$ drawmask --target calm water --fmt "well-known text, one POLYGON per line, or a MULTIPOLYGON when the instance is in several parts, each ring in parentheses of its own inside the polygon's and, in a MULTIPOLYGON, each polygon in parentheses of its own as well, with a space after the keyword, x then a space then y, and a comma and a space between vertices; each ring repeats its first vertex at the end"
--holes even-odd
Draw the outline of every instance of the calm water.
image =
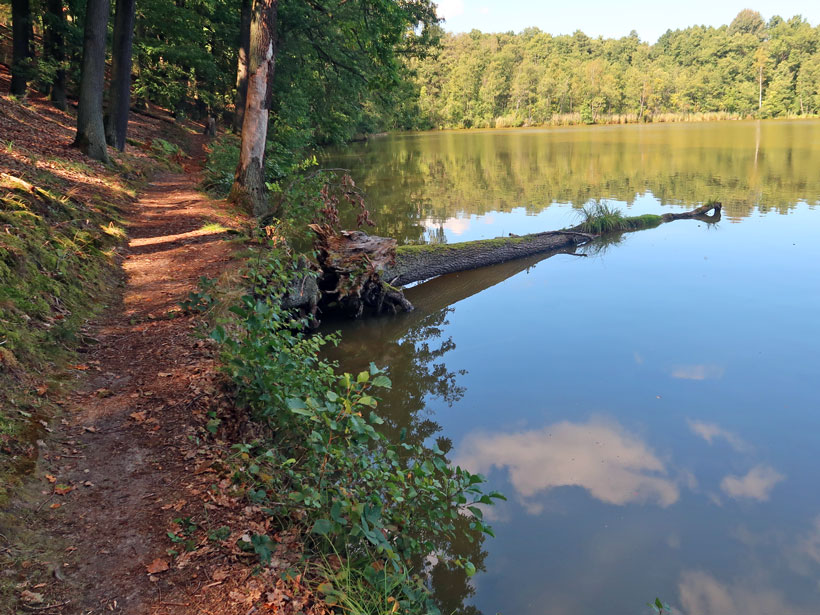
POLYGON ((344 340, 336 355, 346 370, 357 370, 371 360, 388 367, 395 386, 380 408, 395 430, 405 426, 416 440, 441 442, 453 461, 483 474, 510 499, 488 511, 498 538, 452 549, 470 553, 482 571, 470 580, 440 566, 434 572, 435 589, 446 612, 581 615, 648 613, 645 603, 657 595, 687 615, 756 615, 817 614, 820 607, 820 207, 820 122, 805 121, 419 134, 390 137, 335 153, 331 164, 350 168, 367 193, 380 232, 407 242, 455 241, 564 227, 575 222, 575 209, 592 199, 603 199, 632 213, 676 211, 716 197, 725 204, 723 220, 713 228, 696 221, 679 221, 629 235, 605 249, 590 248, 588 258, 568 255, 522 261, 433 280, 407 292, 418 310, 410 314, 340 325, 344 340))

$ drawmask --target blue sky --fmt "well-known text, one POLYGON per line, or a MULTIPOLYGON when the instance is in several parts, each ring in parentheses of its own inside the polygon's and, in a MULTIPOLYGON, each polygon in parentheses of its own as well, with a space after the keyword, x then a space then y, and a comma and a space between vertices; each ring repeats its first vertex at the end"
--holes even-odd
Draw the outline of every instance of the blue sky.
POLYGON ((486 32, 519 31, 527 27, 534 26, 553 34, 570 34, 579 28, 590 36, 621 37, 635 29, 643 40, 652 43, 667 30, 702 24, 715 26, 730 22, 739 11, 745 8, 757 9, 767 21, 773 14, 787 18, 799 13, 816 27, 820 21, 820 0, 758 0, 753 5, 747 0, 688 0, 684 2, 659 2, 655 0, 592 0, 552 2, 521 0, 438 0, 439 14, 445 17, 444 29, 453 32, 463 32, 478 29, 486 32))

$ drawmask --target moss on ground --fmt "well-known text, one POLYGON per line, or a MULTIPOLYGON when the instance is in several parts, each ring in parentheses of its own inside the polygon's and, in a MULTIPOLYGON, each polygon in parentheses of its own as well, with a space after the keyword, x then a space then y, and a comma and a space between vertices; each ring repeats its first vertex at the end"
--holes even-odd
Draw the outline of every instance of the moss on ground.
POLYGON ((114 248, 124 240, 124 232, 112 217, 52 189, 45 189, 10 175, 1 175, 0 180, 0 407, 0 504, 19 474, 33 463, 32 443, 46 412, 46 393, 58 384, 57 369, 71 357, 70 349, 80 341, 80 330, 90 317, 99 312, 116 290, 118 277, 114 248))

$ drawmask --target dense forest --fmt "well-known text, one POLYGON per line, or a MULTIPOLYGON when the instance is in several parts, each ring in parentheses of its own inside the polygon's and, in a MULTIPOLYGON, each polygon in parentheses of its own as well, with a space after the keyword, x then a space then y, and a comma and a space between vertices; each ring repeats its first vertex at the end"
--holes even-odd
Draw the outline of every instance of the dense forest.
POLYGON ((520 33, 487 34, 476 31, 463 34, 444 34, 437 54, 425 59, 410 61, 418 94, 417 126, 454 128, 519 126, 549 124, 651 121, 685 119, 682 115, 717 114, 714 119, 751 116, 764 118, 816 114, 820 111, 820 30, 797 15, 788 20, 775 16, 765 23, 758 12, 744 10, 728 25, 716 27, 696 26, 664 33, 654 45, 642 41, 634 31, 621 39, 592 38, 577 30, 573 35, 555 36, 531 27, 520 33))
POLYGON ((30 87, 50 94, 56 105, 65 109, 67 99, 83 98, 80 92, 83 60, 95 57, 95 53, 83 54, 97 34, 96 55, 105 62, 106 89, 101 80, 91 88, 104 97, 92 106, 105 104, 107 123, 111 123, 118 91, 122 92, 123 76, 131 77, 130 103, 138 110, 153 104, 171 110, 179 118, 201 119, 212 113, 221 125, 241 131, 250 60, 252 12, 263 6, 274 14, 270 24, 275 60, 275 84, 270 97, 272 149, 288 159, 290 154, 314 143, 341 142, 360 132, 369 132, 386 126, 400 95, 404 98, 408 58, 421 58, 440 35, 433 4, 427 0, 352 2, 334 0, 323 2, 252 2, 248 0, 200 0, 170 3, 163 0, 18 0, 0 3, 0 24, 4 22, 0 61, 12 68, 11 94, 22 98, 30 87))

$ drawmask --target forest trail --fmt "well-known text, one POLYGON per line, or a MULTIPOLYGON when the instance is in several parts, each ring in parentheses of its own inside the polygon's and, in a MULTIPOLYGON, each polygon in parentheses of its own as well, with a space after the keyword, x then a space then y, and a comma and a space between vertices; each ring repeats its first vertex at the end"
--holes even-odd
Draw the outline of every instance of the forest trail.
MULTIPOLYGON (((62 560, 54 563, 58 598, 47 588, 47 603, 62 600, 49 613, 174 613, 183 611, 180 605, 163 605, 164 597, 180 589, 176 571, 166 572, 171 544, 166 532, 174 519, 202 511, 201 489, 200 453, 195 443, 206 412, 221 403, 214 384, 216 365, 211 344, 195 337, 196 320, 181 313, 176 305, 195 289, 200 276, 216 277, 230 265, 231 249, 224 232, 202 227, 230 217, 226 204, 209 199, 197 189, 204 138, 196 136, 194 146, 199 155, 182 173, 164 173, 149 185, 126 215, 130 240, 122 263, 127 278, 121 302, 88 333, 99 342, 88 348, 76 369, 79 388, 64 404, 63 425, 42 456, 46 479, 61 488, 45 497, 40 507, 48 514, 52 535, 59 539, 62 560)), ((184 578, 196 587, 197 573, 190 570, 184 578)))

